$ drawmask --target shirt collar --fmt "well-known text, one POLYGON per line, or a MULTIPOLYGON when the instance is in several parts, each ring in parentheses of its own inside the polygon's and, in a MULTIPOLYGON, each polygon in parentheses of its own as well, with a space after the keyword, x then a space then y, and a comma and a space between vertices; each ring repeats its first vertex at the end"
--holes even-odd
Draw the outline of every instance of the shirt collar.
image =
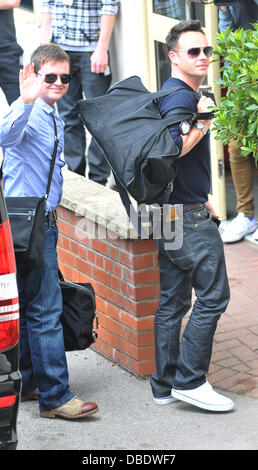
POLYGON ((36 102, 39 107, 43 110, 49 114, 53 113, 54 115, 56 111, 56 105, 53 107, 40 98, 37 98, 36 102))

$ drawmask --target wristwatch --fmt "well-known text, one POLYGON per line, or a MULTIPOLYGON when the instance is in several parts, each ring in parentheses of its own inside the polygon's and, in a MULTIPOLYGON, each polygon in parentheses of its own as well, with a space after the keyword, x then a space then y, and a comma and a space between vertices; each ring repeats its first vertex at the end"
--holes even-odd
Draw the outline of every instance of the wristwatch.
POLYGON ((191 129, 191 124, 187 121, 182 121, 179 126, 180 132, 181 135, 185 135, 189 133, 191 129))
POLYGON ((202 122, 198 121, 196 121, 196 123, 194 125, 195 127, 203 132, 203 135, 206 135, 207 131, 206 127, 205 126, 202 122))

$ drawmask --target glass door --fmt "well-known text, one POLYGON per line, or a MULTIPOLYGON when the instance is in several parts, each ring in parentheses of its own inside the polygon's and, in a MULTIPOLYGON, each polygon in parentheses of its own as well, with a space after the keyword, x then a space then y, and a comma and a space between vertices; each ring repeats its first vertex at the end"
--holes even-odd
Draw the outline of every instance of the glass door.
MULTIPOLYGON (((210 44, 214 45, 215 38, 217 30, 217 7, 213 4, 209 4, 205 5, 197 0, 193 1, 189 0, 149 0, 146 2, 148 33, 149 61, 149 79, 151 91, 159 90, 162 86, 165 80, 171 76, 171 68, 167 53, 167 47, 165 43, 165 39, 172 26, 182 19, 200 19, 205 31, 210 44)), ((211 146, 211 192, 209 196, 212 204, 222 220, 226 219, 225 175, 224 166, 224 148, 222 144, 214 139, 214 132, 211 132, 210 142, 211 146)), ((209 74, 202 86, 202 89, 206 89, 215 95, 216 102, 219 102, 220 96, 220 89, 214 82, 219 79, 219 64, 215 63, 210 66, 209 74)))

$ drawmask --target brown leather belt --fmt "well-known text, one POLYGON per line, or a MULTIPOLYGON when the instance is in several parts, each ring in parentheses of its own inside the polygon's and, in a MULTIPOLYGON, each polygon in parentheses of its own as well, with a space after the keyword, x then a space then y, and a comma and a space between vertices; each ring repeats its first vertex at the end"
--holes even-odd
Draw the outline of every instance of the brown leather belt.
POLYGON ((191 204, 184 204, 183 207, 183 212, 187 212, 191 210, 200 208, 202 207, 204 203, 193 203, 191 204))

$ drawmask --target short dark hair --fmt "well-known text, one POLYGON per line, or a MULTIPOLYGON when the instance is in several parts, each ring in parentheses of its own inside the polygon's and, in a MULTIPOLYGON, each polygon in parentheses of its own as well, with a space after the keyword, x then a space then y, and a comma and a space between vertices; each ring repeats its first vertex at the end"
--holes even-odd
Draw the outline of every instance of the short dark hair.
POLYGON ((49 61, 56 62, 62 62, 67 61, 70 66, 70 61, 69 56, 61 47, 56 44, 52 43, 42 45, 37 48, 32 54, 30 60, 31 64, 34 64, 34 70, 37 74, 39 70, 43 64, 49 61))
POLYGON ((173 27, 171 29, 169 33, 166 38, 166 43, 168 47, 169 50, 173 50, 177 45, 179 40, 180 35, 185 32, 193 31, 200 32, 205 35, 205 33, 202 28, 201 22, 198 20, 182 20, 173 27))

